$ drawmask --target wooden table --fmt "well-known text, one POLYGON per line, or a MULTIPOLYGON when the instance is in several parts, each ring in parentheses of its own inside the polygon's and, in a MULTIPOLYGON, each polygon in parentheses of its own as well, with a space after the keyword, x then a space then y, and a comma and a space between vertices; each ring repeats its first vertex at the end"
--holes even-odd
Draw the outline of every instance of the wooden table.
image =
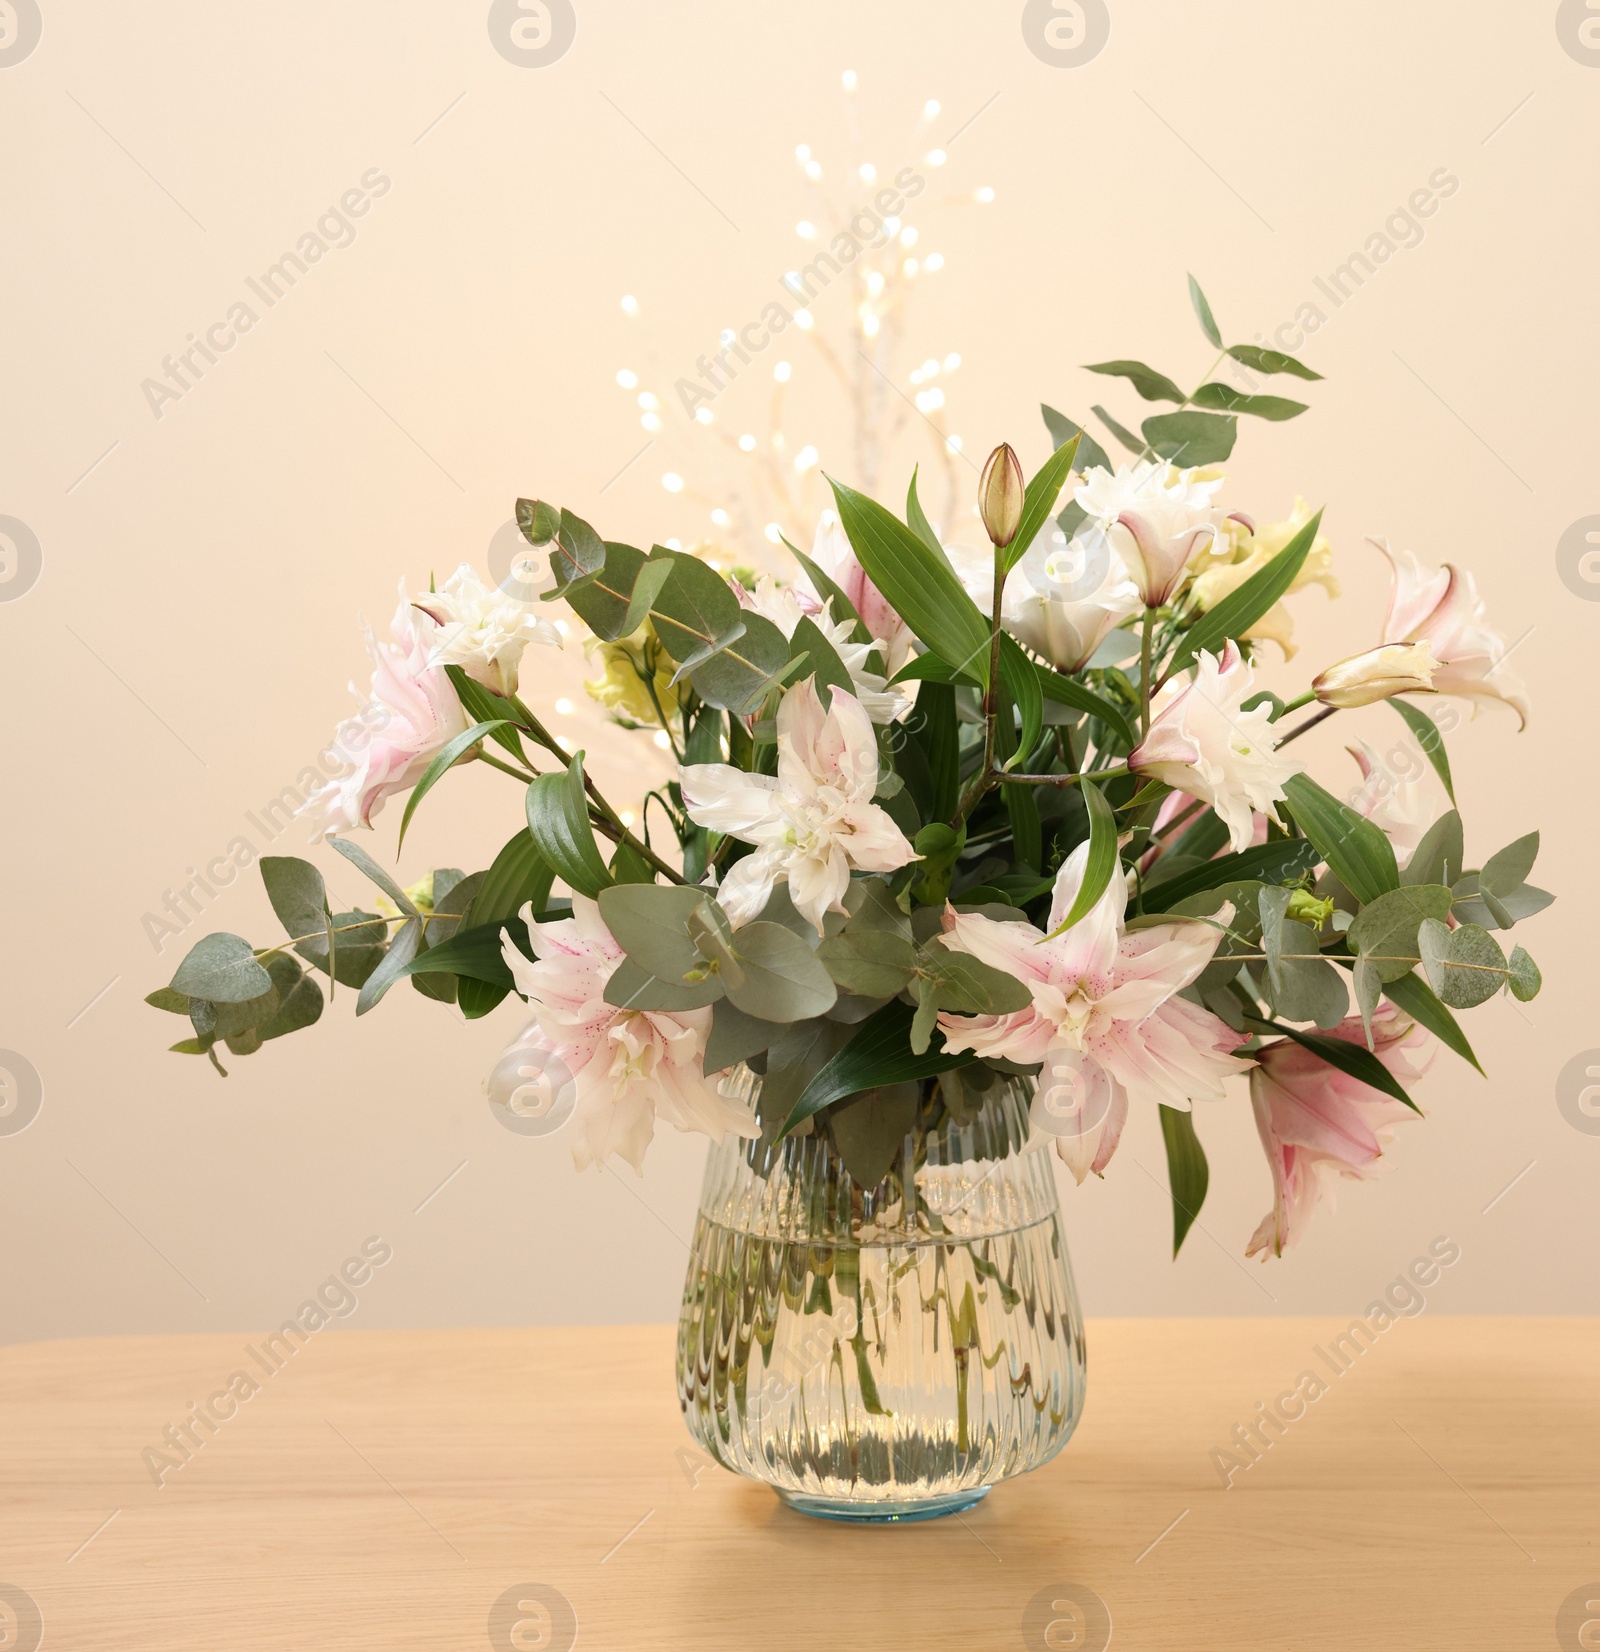
POLYGON ((5 1462, 0 1528, 0 1649, 29 1652, 31 1600, 51 1649, 418 1648, 564 1651, 567 1602, 583 1648, 1020 1648, 1089 1652, 1105 1643, 1097 1599, 1110 1615, 1117 1648, 1432 1649, 1598 1647, 1600 1594, 1600 1321, 1402 1319, 1340 1373, 1325 1359, 1340 1321, 1113 1321, 1091 1324, 1089 1404, 1077 1437, 1046 1469, 1000 1487, 970 1514, 918 1526, 854 1529, 790 1514, 769 1491, 707 1464, 685 1434, 674 1395, 668 1328, 320 1333, 272 1375, 245 1356, 243 1336, 84 1340, 0 1350, 5 1462), (260 1389, 159 1487, 144 1453, 242 1369, 260 1389), (1225 1488, 1214 1450, 1246 1454, 1229 1436, 1310 1370, 1327 1389, 1225 1488))

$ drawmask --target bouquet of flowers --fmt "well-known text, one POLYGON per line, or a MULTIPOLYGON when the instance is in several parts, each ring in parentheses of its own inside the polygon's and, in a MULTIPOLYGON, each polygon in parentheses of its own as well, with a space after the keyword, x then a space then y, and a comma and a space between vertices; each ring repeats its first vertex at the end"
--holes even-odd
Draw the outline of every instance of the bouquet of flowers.
POLYGON ((364 1014, 401 980, 478 1018, 515 991, 531 1013, 486 1083, 497 1104, 569 1113, 579 1166, 618 1156, 639 1168, 657 1120, 719 1139, 825 1132, 860 1186, 878 1181, 905 1135, 977 1107, 998 1074, 1035 1078, 1031 1124, 1081 1180, 1111 1163, 1130 1108, 1157 1108, 1169 1159, 1176 1251, 1200 1207, 1208 1180, 1194 1104, 1224 1102, 1230 1077, 1245 1077, 1275 1190, 1248 1254, 1282 1255, 1331 1178, 1372 1173, 1397 1123, 1417 1112, 1407 1088, 1437 1044, 1478 1065, 1456 1015, 1503 990, 1529 1000, 1541 984, 1529 953, 1498 938, 1552 899, 1530 883, 1537 831, 1470 866, 1443 739, 1424 696, 1527 705, 1468 573, 1393 553, 1389 609, 1375 645, 1328 667, 1289 702, 1255 686, 1255 659, 1269 642, 1291 652, 1285 598, 1313 580, 1334 587, 1318 512, 1263 528, 1220 496, 1240 417, 1296 417, 1305 405, 1210 378, 1224 361, 1244 378, 1320 376, 1280 351, 1223 342, 1203 293, 1190 281, 1196 316, 1219 357, 1194 392, 1137 360, 1095 364, 1169 410, 1133 430, 1093 410, 1130 458, 1118 465, 1083 427, 1046 407, 1054 451, 1029 480, 1003 444, 977 482, 984 552, 949 547, 923 513, 913 472, 902 516, 843 484, 790 578, 724 574, 692 552, 611 542, 570 510, 527 498, 516 505, 528 552, 498 588, 467 568, 399 604, 388 642, 371 638, 372 693, 340 738, 360 761, 305 805, 316 829, 383 893, 370 910, 334 911, 318 868, 294 856, 259 862, 286 939, 262 948, 229 933, 205 937, 149 1002, 192 1023, 176 1050, 220 1060, 314 1023, 341 984, 364 1014), (518 691, 523 650, 559 642, 550 604, 581 621, 605 666, 595 697, 673 754, 676 775, 625 817, 518 691), (400 836, 437 783, 469 760, 503 771, 523 793, 525 819, 485 871, 442 869, 406 890, 347 834, 404 794, 400 836), (1289 747, 1323 718, 1382 700, 1394 707, 1431 765, 1423 779, 1388 776, 1369 748, 1356 748, 1366 782, 1348 803, 1306 773, 1289 747))

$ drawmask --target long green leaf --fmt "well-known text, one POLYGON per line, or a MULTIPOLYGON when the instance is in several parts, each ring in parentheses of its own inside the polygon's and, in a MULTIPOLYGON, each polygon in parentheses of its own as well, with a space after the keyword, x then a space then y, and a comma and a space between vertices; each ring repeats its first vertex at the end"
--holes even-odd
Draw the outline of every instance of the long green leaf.
POLYGON ((859 560, 877 587, 925 645, 957 671, 982 686, 987 683, 990 626, 962 585, 946 557, 925 544, 915 533, 875 501, 830 478, 841 520, 859 560))
POLYGON ((954 688, 945 684, 925 680, 920 686, 917 694, 915 715, 908 725, 912 731, 909 737, 920 745, 925 757, 932 785, 930 819, 937 821, 949 820, 959 800, 959 726, 957 721, 954 688))
POLYGON ((1285 839, 1253 846, 1237 853, 1208 860, 1202 865, 1145 888, 1143 902, 1146 912, 1166 912, 1191 896, 1235 882, 1252 881, 1279 884, 1295 879, 1314 868, 1320 853, 1313 844, 1297 839, 1285 839))
POLYGON ((783 536, 780 540, 796 559, 809 578, 818 596, 831 610, 834 623, 849 623, 853 626, 852 641, 872 646, 875 640, 867 629, 852 601, 841 587, 810 557, 783 536))
POLYGON ((1137 456, 1144 453, 1147 445, 1142 438, 1134 434, 1121 424, 1106 410, 1098 404, 1093 404, 1091 410, 1122 445, 1137 456))
POLYGON ((450 740, 433 759, 411 793, 402 817, 396 852, 402 847, 408 826, 420 801, 467 750, 478 743, 495 728, 509 725, 510 719, 496 719, 489 722, 480 722, 450 740))
POLYGON ((1288 1038, 1332 1066, 1374 1089, 1381 1091, 1416 1111, 1420 1111, 1399 1082, 1378 1057, 1358 1042, 1301 1031, 1280 1023, 1260 1023, 1272 1031, 1288 1038))
POLYGON ((1184 1240, 1202 1207, 1209 1186, 1209 1165, 1194 1128, 1192 1113, 1162 1105, 1159 1109, 1162 1133, 1167 1157, 1173 1216, 1173 1256, 1177 1256, 1184 1240))
POLYGON ((510 990, 513 984, 513 975, 504 957, 502 936, 508 929, 514 934, 526 932, 519 919, 504 919, 496 922, 477 926, 441 942, 403 964, 394 974, 394 980, 421 973, 439 973, 465 978, 510 990))
POLYGON ((416 905, 390 875, 359 845, 347 838, 337 836, 330 839, 331 846, 359 869, 393 901, 402 913, 410 917, 420 916, 416 905))
POLYGON ((1011 761, 1025 760, 1037 743, 1042 729, 1043 695, 1040 672, 1010 634, 1001 632, 1000 664, 1001 679, 1008 696, 1018 712, 1021 726, 1015 755, 1011 761))
POLYGON ((1309 381, 1320 381, 1324 376, 1310 369, 1293 357, 1276 350, 1250 345, 1236 345, 1227 348, 1227 355, 1251 370, 1269 375, 1287 374, 1309 381))
POLYGON ((1275 422, 1287 421, 1306 411, 1307 404, 1281 397, 1245 393, 1223 383, 1212 381, 1202 385, 1195 391, 1191 400, 1196 407, 1231 413, 1242 413, 1275 422))
POLYGON ((1066 676, 1036 662, 1043 697, 1056 703, 1068 705, 1100 720, 1113 730, 1130 751, 1138 742, 1138 736, 1126 715, 1115 703, 1091 690, 1075 677, 1066 676))
POLYGON ((1200 650, 1218 653, 1228 638, 1240 638, 1286 594, 1300 572, 1316 538, 1322 515, 1321 510, 1291 539, 1286 548, 1198 620, 1182 638, 1164 674, 1169 677, 1186 668, 1200 650))
POLYGON ((1041 412, 1054 448, 1059 448, 1074 438, 1079 438, 1078 468, 1084 470, 1092 468, 1114 469, 1105 449, 1079 425, 1047 404, 1041 404, 1041 412))
POLYGON ((1222 336, 1206 296, 1193 275, 1189 274, 1187 278, 1191 303, 1205 335, 1214 347, 1222 349, 1222 336))
POLYGON ((1016 566, 1054 511, 1062 489, 1075 465, 1080 439, 1075 436, 1060 446, 1027 484, 1019 527, 1012 541, 1000 554, 1007 573, 1016 566))
POLYGON ((1393 847, 1382 830, 1302 773, 1292 777, 1285 785, 1285 794, 1295 819, 1335 876, 1363 903, 1373 902, 1382 894, 1401 886, 1393 847))
POLYGON ((1086 779, 1080 785, 1088 815, 1090 831, 1088 852, 1083 880, 1068 914, 1051 935, 1052 940, 1074 927, 1094 906, 1102 896, 1119 867, 1118 832, 1116 817, 1101 788, 1086 779))
POLYGON ((529 831, 521 830, 502 847, 480 885, 463 922, 469 927, 487 924, 518 914, 524 906, 531 904, 536 915, 546 908, 555 872, 540 853, 529 831))
POLYGON ((1148 401, 1170 401, 1181 405, 1186 399, 1184 392, 1173 380, 1141 361, 1119 359, 1095 364, 1085 364, 1085 370, 1098 374, 1126 378, 1142 398, 1148 401))
POLYGON ((928 548, 940 556, 944 555, 943 548, 922 507, 918 493, 918 479, 919 467, 914 467, 908 488, 906 521, 909 527, 928 548))
POLYGON ((614 882, 598 850, 588 816, 583 769, 583 752, 578 752, 565 770, 541 776, 528 785, 526 811, 530 831, 539 851, 558 876, 578 893, 593 898, 614 882))
POLYGON ((1412 1019, 1439 1038, 1445 1045, 1483 1074, 1483 1069, 1470 1044, 1451 1011, 1440 1001, 1420 975, 1412 974, 1384 984, 1383 993, 1412 1019))
MULTIPOLYGON (((460 665, 446 664, 446 672, 468 717, 477 722, 502 721, 507 702, 469 676, 460 665)), ((499 726, 489 736, 526 767, 527 760, 517 728, 510 726, 499 726)))
POLYGON ((836 1101, 887 1084, 933 1076, 971 1061, 969 1053, 944 1053, 942 1036, 936 1031, 927 1055, 914 1056, 909 1045, 915 1010, 896 999, 869 1017, 849 1043, 816 1073, 799 1096, 784 1123, 784 1135, 808 1117, 836 1101))

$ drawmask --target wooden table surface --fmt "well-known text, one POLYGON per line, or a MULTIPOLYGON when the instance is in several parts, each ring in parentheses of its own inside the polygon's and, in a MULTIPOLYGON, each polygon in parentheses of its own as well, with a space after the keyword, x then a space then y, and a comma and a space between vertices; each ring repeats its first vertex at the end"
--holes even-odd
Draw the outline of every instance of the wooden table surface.
POLYGON ((1341 1373, 1320 1356, 1343 1325, 1322 1319, 1092 1322, 1088 1405, 1077 1436, 1050 1466, 998 1488, 970 1514, 917 1526, 854 1529, 786 1512, 772 1493, 709 1464, 691 1444, 678 1414, 669 1328, 321 1333, 271 1376, 247 1359, 242 1335, 83 1340, 0 1350, 5 1475, 0 1498, 0 1649, 29 1652, 32 1602, 49 1649, 425 1648, 566 1651, 568 1606, 583 1649, 849 1647, 1098 1649, 1102 1602, 1118 1648, 1429 1649, 1600 1647, 1600 1555, 1600 1321, 1420 1317, 1400 1320, 1341 1373), (1213 1457, 1234 1431, 1311 1370, 1327 1389, 1226 1489, 1213 1457), (163 1434, 244 1369, 260 1389, 159 1487, 150 1466, 163 1434))

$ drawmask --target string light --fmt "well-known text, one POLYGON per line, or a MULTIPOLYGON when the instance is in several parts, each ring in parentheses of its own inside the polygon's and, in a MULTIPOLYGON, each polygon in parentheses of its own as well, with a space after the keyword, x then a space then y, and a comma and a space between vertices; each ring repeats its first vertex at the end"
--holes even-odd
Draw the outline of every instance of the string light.
POLYGON ((854 93, 858 86, 858 75, 853 69, 846 69, 842 74, 841 79, 842 89, 848 93, 854 93))
POLYGON ((573 702, 569 699, 564 697, 557 699, 554 703, 554 709, 558 715, 570 715, 573 710, 573 702))
POLYGON ((810 330, 814 324, 814 317, 810 309, 801 309, 796 312, 793 318, 795 324, 803 331, 810 330))
POLYGON ((694 417, 696 422, 702 425, 710 425, 713 421, 714 415, 708 407, 701 407, 696 410, 694 417))
POLYGON ((738 446, 741 451, 747 453, 754 451, 757 445, 756 438, 751 434, 747 433, 740 436, 738 440, 738 446))
POLYGON ((617 384, 627 390, 633 390, 638 384, 638 375, 629 369, 620 369, 615 376, 617 384))
POLYGON ((775 365, 773 371, 774 379, 780 383, 788 382, 792 374, 792 364, 786 360, 780 360, 775 365))
POLYGON ((667 472, 661 477, 662 485, 667 492, 674 494, 680 493, 684 486, 683 478, 674 472, 667 472))
POLYGON ((989 186, 982 186, 975 190, 975 199, 982 204, 988 204, 993 202, 995 198, 995 190, 989 186))
POLYGON ((810 220, 800 220, 796 226, 796 234, 803 240, 813 240, 816 235, 816 227, 810 220))
POLYGON ((637 317, 640 307, 637 298, 631 294, 622 296, 620 306, 624 313, 632 317, 637 317))
POLYGON ((794 467, 797 472, 803 473, 811 468, 817 463, 819 455, 815 446, 807 445, 794 458, 794 467))

